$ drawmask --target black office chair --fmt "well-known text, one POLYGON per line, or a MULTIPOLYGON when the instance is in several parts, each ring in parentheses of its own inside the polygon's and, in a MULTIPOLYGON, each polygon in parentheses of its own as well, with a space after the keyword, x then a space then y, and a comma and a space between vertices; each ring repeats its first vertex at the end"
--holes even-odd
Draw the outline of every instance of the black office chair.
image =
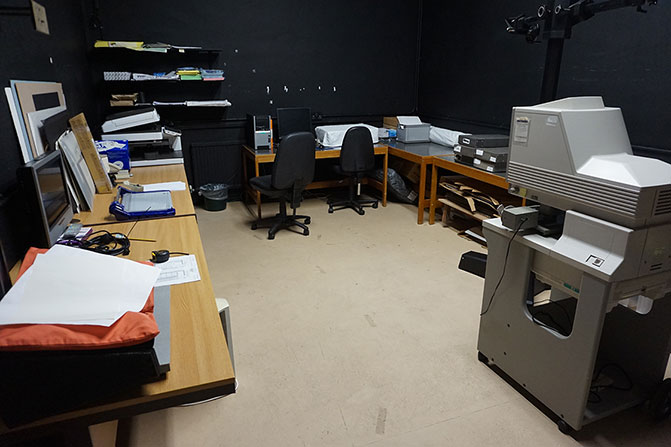
POLYGON ((351 208, 361 215, 365 214, 364 206, 370 206, 377 209, 378 204, 377 200, 365 200, 360 199, 360 194, 361 182, 366 172, 372 170, 375 166, 374 150, 372 138, 370 132, 366 127, 359 126, 351 128, 346 132, 342 145, 340 155, 340 165, 335 167, 337 172, 350 177, 349 182, 349 195, 347 199, 338 201, 330 199, 328 203, 329 207, 328 212, 332 213, 337 210, 351 208))
POLYGON ((270 197, 279 199, 280 207, 279 213, 275 216, 270 218, 259 219, 251 225, 252 230, 259 228, 269 228, 268 239, 274 239, 276 231, 294 226, 300 227, 303 231, 303 235, 309 235, 309 230, 307 226, 310 222, 310 216, 296 215, 296 210, 300 205, 302 198, 302 191, 313 181, 315 166, 315 138, 310 132, 301 132, 288 135, 282 138, 277 151, 271 174, 252 178, 249 182, 252 188, 270 197), (293 211, 293 215, 287 215, 286 204, 288 200, 293 211), (303 219, 303 223, 298 221, 303 219))

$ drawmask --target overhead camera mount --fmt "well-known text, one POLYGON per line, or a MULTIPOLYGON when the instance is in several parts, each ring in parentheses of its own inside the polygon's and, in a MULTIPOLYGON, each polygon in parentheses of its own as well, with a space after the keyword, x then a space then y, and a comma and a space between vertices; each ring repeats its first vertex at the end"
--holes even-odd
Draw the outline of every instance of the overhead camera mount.
POLYGON ((541 43, 544 39, 548 42, 540 102, 546 102, 556 99, 564 40, 571 37, 573 26, 592 18, 595 14, 615 9, 627 7, 635 7, 638 12, 645 13, 644 6, 657 4, 657 0, 551 0, 539 6, 534 16, 520 15, 506 19, 508 33, 524 35, 528 43, 541 43))

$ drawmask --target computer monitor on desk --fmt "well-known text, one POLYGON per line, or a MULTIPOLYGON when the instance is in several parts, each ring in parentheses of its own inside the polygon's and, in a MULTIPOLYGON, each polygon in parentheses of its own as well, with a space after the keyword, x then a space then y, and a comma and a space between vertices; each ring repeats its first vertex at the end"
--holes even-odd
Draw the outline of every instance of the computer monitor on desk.
POLYGON ((278 136, 280 140, 287 135, 298 132, 308 132, 313 133, 310 108, 277 108, 277 126, 278 136))
POLYGON ((73 217, 73 211, 68 192, 65 185, 61 155, 59 151, 50 151, 19 168, 17 174, 23 192, 28 214, 26 224, 31 228, 30 239, 31 245, 43 248, 49 248, 54 245, 73 217))

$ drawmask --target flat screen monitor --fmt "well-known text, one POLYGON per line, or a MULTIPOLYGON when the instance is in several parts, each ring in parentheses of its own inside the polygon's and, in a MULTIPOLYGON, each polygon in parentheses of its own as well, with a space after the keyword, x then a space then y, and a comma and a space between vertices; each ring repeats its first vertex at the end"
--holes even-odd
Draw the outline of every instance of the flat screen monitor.
POLYGON ((48 248, 54 245, 73 217, 73 211, 66 186, 60 151, 50 151, 19 168, 18 175, 29 214, 27 223, 31 229, 30 240, 31 244, 43 248, 48 248))
POLYGON ((313 132, 311 117, 311 108, 277 108, 277 129, 280 140, 287 135, 298 132, 313 132))

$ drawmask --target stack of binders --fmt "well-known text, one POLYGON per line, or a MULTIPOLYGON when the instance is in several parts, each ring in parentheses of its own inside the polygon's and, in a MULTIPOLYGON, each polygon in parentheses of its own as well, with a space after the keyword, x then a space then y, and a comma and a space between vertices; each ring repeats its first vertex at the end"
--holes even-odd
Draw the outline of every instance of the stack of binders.
POLYGON ((204 81, 222 81, 226 78, 224 76, 224 71, 220 69, 205 69, 201 68, 200 73, 204 81))
POLYGON ((201 80, 203 79, 200 72, 200 69, 192 67, 184 67, 177 69, 176 73, 182 81, 189 80, 201 80))
POLYGON ((483 135, 463 135, 459 136, 459 145, 454 147, 455 156, 455 160, 461 163, 492 173, 505 172, 509 150, 508 145, 509 136, 505 135, 493 135, 485 134, 483 135))

